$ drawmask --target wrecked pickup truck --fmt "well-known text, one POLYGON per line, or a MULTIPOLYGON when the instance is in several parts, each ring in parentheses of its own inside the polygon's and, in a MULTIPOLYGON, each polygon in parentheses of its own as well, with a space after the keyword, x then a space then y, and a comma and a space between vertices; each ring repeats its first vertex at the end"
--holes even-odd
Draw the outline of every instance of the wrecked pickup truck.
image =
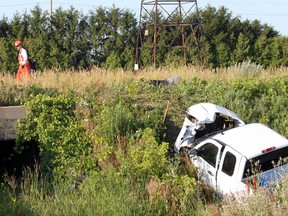
POLYGON ((174 145, 174 150, 179 153, 180 149, 184 147, 190 147, 198 142, 204 138, 212 134, 218 133, 219 131, 226 130, 246 124, 241 119, 237 114, 221 106, 209 103, 199 103, 188 108, 187 112, 187 116, 185 117, 183 125, 174 145))
POLYGON ((227 195, 235 195, 235 196, 252 193, 256 186, 266 186, 277 181, 284 175, 288 173, 287 159, 288 155, 288 140, 284 137, 265 125, 258 123, 245 124, 236 114, 222 107, 211 104, 198 104, 188 111, 189 118, 194 120, 192 122, 187 118, 184 122, 183 127, 177 139, 174 147, 176 151, 182 148, 186 148, 191 162, 197 169, 199 178, 205 183, 216 191, 220 196, 227 195), (213 127, 209 125, 214 130, 208 130, 204 132, 206 124, 215 124, 217 115, 228 119, 222 119, 219 128, 217 122, 213 127), (197 135, 198 131, 200 127, 202 135, 197 135), (195 108, 199 107, 203 106, 200 110, 195 108), (207 117, 210 110, 210 118, 207 117), (225 117, 221 116, 225 114, 225 117))

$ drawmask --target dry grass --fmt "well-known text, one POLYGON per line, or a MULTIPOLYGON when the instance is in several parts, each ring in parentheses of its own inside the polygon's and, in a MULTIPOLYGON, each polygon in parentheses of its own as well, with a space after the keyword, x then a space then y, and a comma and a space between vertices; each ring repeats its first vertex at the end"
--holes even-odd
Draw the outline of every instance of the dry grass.
MULTIPOLYGON (((55 88, 62 92, 72 89, 77 92, 83 92, 89 86, 101 86, 103 87, 115 84, 119 84, 119 85, 142 79, 147 80, 162 80, 175 75, 179 76, 183 80, 188 80, 195 76, 204 79, 210 79, 228 81, 235 79, 250 78, 246 76, 244 77, 241 69, 236 66, 234 67, 214 69, 213 70, 195 66, 190 67, 166 68, 160 68, 156 69, 152 68, 136 71, 127 71, 121 70, 113 71, 109 71, 95 67, 88 71, 84 70, 80 71, 56 71, 49 70, 38 73, 36 75, 32 80, 16 83, 14 76, 5 74, 0 77, 0 81, 5 84, 8 88, 17 84, 24 85, 29 85, 33 84, 43 88, 55 88)), ((276 69, 272 69, 262 70, 260 74, 256 77, 259 79, 268 79, 276 76, 286 78, 288 77, 288 68, 278 68, 276 69)))
POLYGON ((5 83, 6 86, 11 86, 15 85, 16 82, 15 77, 9 74, 5 74, 3 73, 0 78, 0 82, 3 83, 5 83))

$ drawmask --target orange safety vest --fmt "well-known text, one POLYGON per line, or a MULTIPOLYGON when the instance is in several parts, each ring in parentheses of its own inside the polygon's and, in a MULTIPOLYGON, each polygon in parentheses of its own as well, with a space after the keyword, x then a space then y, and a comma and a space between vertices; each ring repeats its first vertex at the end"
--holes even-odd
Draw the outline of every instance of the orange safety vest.
POLYGON ((19 66, 16 77, 17 82, 18 81, 22 80, 26 78, 31 78, 31 67, 29 62, 28 57, 27 51, 23 48, 20 49, 18 57, 19 66), (27 58, 28 59, 24 59, 22 52, 26 52, 27 58))

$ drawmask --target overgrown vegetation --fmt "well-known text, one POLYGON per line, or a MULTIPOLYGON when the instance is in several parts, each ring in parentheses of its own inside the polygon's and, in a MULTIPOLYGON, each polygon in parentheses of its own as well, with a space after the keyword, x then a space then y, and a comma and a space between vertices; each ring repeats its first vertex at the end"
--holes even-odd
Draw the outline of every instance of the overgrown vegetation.
POLYGON ((215 71, 194 67, 172 68, 134 72, 110 72, 96 68, 90 71, 63 73, 48 71, 27 82, 16 83, 11 75, 2 75, 1 80, 0 105, 24 105, 27 109, 27 117, 24 123, 19 123, 16 150, 18 154, 32 142, 38 143, 40 150, 40 160, 35 166, 24 170, 22 180, 12 176, 3 176, 1 185, 0 206, 0 215, 71 215, 180 215, 185 214, 208 215, 245 215, 249 214, 268 215, 275 215, 279 212, 286 213, 287 205, 287 186, 285 182, 274 190, 273 196, 262 196, 263 192, 256 193, 255 197, 247 198, 244 203, 236 203, 232 200, 218 200, 214 193, 205 188, 197 179, 193 169, 185 157, 172 154, 170 150, 182 125, 186 109, 193 104, 201 102, 209 102, 221 105, 238 113, 245 122, 260 122, 268 125, 283 135, 288 136, 286 113, 288 98, 288 70, 284 68, 271 71, 260 69, 252 65, 244 70, 241 66, 215 71), (148 83, 149 79, 163 79, 176 74, 182 78, 178 85, 164 86, 155 86, 148 83), (264 200, 270 203, 269 208, 262 208, 264 200))

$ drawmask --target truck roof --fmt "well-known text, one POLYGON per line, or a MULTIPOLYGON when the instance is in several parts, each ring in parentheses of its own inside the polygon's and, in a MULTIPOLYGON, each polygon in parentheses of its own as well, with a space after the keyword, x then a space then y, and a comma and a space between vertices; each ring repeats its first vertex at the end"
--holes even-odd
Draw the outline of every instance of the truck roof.
POLYGON ((248 159, 251 159, 265 153, 265 152, 282 148, 288 145, 288 139, 278 133, 267 126, 259 123, 251 123, 242 126, 227 130, 216 135, 212 137, 212 138, 220 141, 229 146, 243 155, 248 159))

